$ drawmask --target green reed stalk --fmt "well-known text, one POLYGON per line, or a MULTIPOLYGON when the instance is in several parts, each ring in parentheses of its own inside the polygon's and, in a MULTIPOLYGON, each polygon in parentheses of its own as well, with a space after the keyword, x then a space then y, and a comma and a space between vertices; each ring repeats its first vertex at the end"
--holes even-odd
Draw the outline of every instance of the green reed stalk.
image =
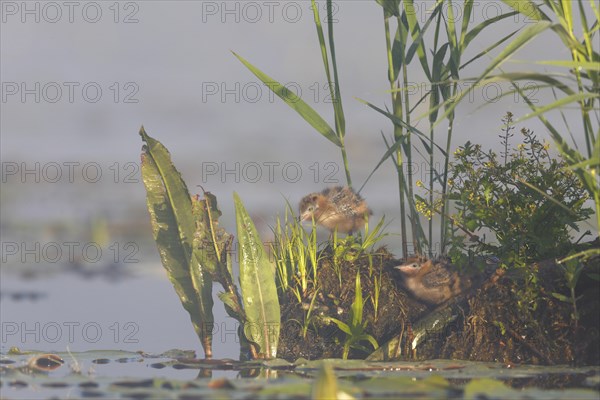
MULTIPOLYGON (((399 93, 397 87, 392 50, 389 22, 389 16, 383 8, 385 34, 388 65, 388 78, 392 91, 391 95, 392 101, 393 113, 397 118, 403 119, 402 101, 399 93)), ((396 153, 396 169, 398 177, 399 200, 401 223, 402 253, 405 258, 408 254, 406 220, 405 199, 404 195, 407 191, 405 178, 403 170, 403 160, 402 147, 398 146, 396 153)), ((402 140, 403 130, 400 126, 394 124, 394 138, 396 142, 402 140)))

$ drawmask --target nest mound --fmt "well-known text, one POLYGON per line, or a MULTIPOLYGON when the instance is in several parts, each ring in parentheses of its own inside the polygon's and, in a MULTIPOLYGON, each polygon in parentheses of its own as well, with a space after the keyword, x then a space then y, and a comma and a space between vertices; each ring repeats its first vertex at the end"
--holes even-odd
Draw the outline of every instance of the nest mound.
MULTIPOLYGON (((351 306, 355 298, 356 273, 360 273, 363 296, 363 321, 366 325, 365 332, 373 336, 380 345, 400 336, 403 350, 399 359, 421 359, 446 358, 533 364, 575 364, 600 365, 600 284, 589 276, 589 272, 599 273, 598 259, 589 261, 580 277, 576 290, 579 319, 574 320, 572 304, 559 300, 554 294, 570 295, 561 267, 551 260, 531 265, 538 280, 535 307, 527 303, 532 300, 523 296, 524 278, 515 273, 498 270, 478 287, 436 308, 429 307, 412 298, 399 283, 394 266, 401 263, 383 247, 348 261, 336 259, 330 247, 321 252, 316 283, 311 281, 305 293, 301 293, 301 302, 290 290, 280 296, 282 323, 278 356, 290 360, 300 359, 341 358, 346 335, 329 318, 334 318, 347 323, 350 319, 351 306), (457 310, 456 317, 443 331, 422 341, 416 351, 407 351, 412 339, 411 325, 430 314, 450 306, 457 310), (376 286, 380 291, 377 299, 376 286)), ((369 352, 354 347, 349 354, 349 358, 365 358, 369 352)), ((367 341, 360 343, 370 349, 367 341)))

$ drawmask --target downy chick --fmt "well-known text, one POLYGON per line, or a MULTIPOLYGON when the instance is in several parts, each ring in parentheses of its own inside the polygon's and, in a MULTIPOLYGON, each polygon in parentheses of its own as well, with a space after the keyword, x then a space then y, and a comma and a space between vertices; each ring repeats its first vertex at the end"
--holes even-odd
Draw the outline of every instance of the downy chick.
POLYGON ((351 234, 355 231, 363 227, 368 217, 372 212, 367 205, 366 201, 349 187, 339 187, 328 188, 319 193, 312 193, 306 196, 299 203, 300 221, 310 221, 313 217, 316 223, 332 231, 351 234))
POLYGON ((395 267, 402 275, 402 283, 411 294, 417 299, 425 303, 432 305, 437 305, 445 302, 471 287, 471 282, 469 278, 461 276, 455 271, 451 270, 446 262, 442 261, 436 262, 423 258, 418 257, 409 258, 402 264, 395 267))

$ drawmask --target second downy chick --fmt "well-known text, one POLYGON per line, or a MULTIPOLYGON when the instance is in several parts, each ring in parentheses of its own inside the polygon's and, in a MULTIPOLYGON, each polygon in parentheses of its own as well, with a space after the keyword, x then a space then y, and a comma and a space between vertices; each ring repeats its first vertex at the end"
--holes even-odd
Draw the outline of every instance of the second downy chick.
POLYGON ((455 271, 451 270, 446 262, 442 261, 436 262, 424 258, 416 257, 407 259, 403 264, 394 267, 402 276, 402 283, 411 294, 417 299, 425 303, 432 305, 438 305, 445 302, 463 292, 471 287, 471 280, 467 277, 461 276, 455 271))

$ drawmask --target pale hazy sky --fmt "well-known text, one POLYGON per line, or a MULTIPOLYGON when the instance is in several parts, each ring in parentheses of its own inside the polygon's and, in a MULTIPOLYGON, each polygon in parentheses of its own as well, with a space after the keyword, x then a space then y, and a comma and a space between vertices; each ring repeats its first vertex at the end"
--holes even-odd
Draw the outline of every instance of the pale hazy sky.
MULTIPOLYGON (((345 179, 338 150, 270 92, 230 53, 235 51, 295 91, 333 124, 333 120, 309 1, 266 2, 154 1, 128 2, 19 2, 3 1, 2 6, 1 74, 2 90, 1 154, 3 161, 48 163, 59 162, 64 176, 69 170, 63 163, 77 163, 75 174, 84 175, 82 168, 91 162, 98 162, 104 178, 136 172, 127 162, 138 162, 141 143, 137 131, 143 123, 149 134, 162 141, 170 150, 189 185, 203 184, 229 201, 232 189, 267 209, 281 205, 281 192, 295 203, 302 194, 345 179)), ((355 182, 361 184, 385 151, 379 132, 391 133, 391 123, 356 100, 355 96, 382 106, 390 106, 381 8, 373 1, 335 1, 335 35, 341 87, 347 121, 347 147, 355 182)), ((495 145, 501 117, 507 109, 518 115, 526 111, 521 100, 507 97, 475 113, 484 96, 493 97, 499 93, 495 86, 477 91, 474 101, 461 105, 456 119, 454 145, 471 140, 495 145)), ((394 208, 397 201, 388 189, 395 186, 394 172, 388 163, 375 175, 363 194, 378 197, 375 210, 394 208)), ((465 60, 488 46, 504 34, 527 24, 521 16, 496 25, 473 42, 465 60)), ((518 55, 519 59, 563 58, 559 47, 539 40, 518 55)), ((474 9, 473 25, 508 9, 500 2, 479 2, 474 9)), ((114 196, 143 198, 143 191, 124 185, 113 187, 114 196)), ((486 62, 485 57, 463 72, 465 77, 477 76, 486 62)), ((420 86, 425 81, 416 62, 410 80, 420 86)), ((418 17, 423 24, 428 14, 426 6, 418 6, 418 17)), ((445 142, 443 127, 437 134, 440 144, 445 142)), ((426 131, 425 121, 417 126, 426 131)), ((507 69, 524 66, 506 65, 507 69)))

